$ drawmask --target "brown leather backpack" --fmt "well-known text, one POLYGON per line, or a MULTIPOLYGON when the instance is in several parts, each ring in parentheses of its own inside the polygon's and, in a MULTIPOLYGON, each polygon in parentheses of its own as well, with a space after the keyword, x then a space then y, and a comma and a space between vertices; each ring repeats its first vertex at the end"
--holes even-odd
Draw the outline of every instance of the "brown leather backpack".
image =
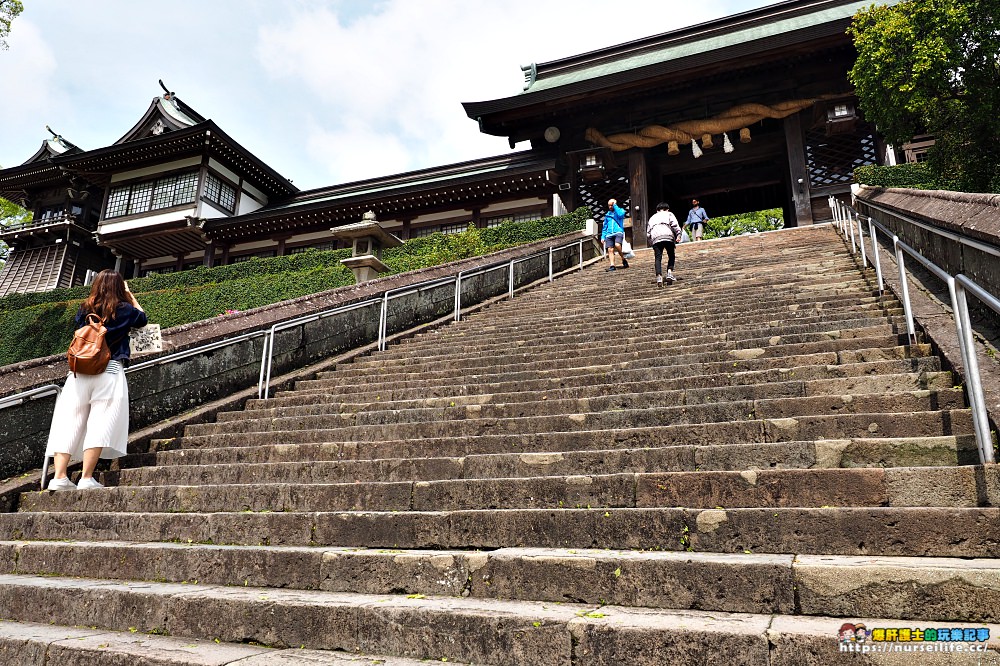
POLYGON ((85 325, 75 331, 73 340, 69 347, 67 355, 70 369, 74 374, 97 375, 104 372, 110 359, 111 354, 105 338, 107 330, 102 319, 92 313, 87 315, 87 321, 85 325))

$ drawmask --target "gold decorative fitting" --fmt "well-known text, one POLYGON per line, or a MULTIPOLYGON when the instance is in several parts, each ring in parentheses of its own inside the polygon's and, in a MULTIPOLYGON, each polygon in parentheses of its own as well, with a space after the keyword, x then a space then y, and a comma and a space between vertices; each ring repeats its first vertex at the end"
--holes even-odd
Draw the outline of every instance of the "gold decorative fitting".
POLYGON ((749 128, 745 127, 740 129, 740 143, 747 143, 751 142, 751 137, 749 128))

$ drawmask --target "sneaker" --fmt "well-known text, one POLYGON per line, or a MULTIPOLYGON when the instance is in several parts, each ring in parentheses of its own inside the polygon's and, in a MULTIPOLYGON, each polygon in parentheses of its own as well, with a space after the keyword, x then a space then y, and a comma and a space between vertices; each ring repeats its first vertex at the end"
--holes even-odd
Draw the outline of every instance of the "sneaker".
POLYGON ((672 273, 668 271, 668 273, 666 277, 666 280, 668 284, 673 284, 675 280, 676 279, 672 273))
POLYGON ((657 276, 656 279, 656 283, 657 287, 662 288, 663 284, 663 280, 662 276, 657 276))
POLYGON ((622 260, 622 268, 626 268, 625 269, 629 268, 629 266, 628 262, 624 257, 622 260))
POLYGON ((66 477, 62 478, 55 478, 50 481, 47 486, 46 489, 50 491, 64 491, 77 489, 77 487, 69 478, 66 477))
POLYGON ((81 490, 90 489, 103 488, 104 486, 91 477, 87 478, 81 478, 77 486, 76 487, 81 490))
POLYGON ((607 272, 615 271, 616 269, 616 267, 615 266, 611 266, 607 268, 606 271, 607 272))

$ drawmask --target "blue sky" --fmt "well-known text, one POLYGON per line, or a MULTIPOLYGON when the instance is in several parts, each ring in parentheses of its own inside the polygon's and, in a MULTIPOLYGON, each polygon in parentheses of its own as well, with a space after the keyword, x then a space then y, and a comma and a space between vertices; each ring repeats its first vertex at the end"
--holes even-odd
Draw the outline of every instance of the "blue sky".
POLYGON ((508 152, 506 139, 479 134, 475 122, 466 117, 460 103, 516 95, 522 88, 521 64, 552 60, 771 4, 754 0, 706 0, 696 3, 632 0, 462 2, 458 0, 177 0, 158 4, 128 0, 24 0, 25 12, 13 23, 8 50, 0 53, 0 166, 15 166, 31 156, 47 136, 45 124, 86 150, 110 145, 129 130, 160 91, 159 78, 183 100, 300 187, 307 189, 508 152))

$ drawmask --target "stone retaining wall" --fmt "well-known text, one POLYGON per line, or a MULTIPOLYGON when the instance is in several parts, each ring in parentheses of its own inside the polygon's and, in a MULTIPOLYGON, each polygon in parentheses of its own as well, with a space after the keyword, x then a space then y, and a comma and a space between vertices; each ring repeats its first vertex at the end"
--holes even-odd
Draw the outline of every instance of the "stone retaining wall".
MULTIPOLYGON (((130 371, 131 428, 135 430, 175 417, 200 405, 257 385, 265 335, 257 335, 227 346, 190 357, 130 371)), ((164 331, 164 353, 139 358, 135 364, 168 354, 257 331, 263 333, 274 324, 316 314, 344 305, 381 298, 386 291, 525 256, 577 240, 581 233, 577 232, 492 254, 384 278, 266 306, 248 312, 179 326, 164 331)), ((374 342, 378 337, 380 302, 369 306, 301 324, 282 331, 274 337, 273 375, 304 367, 320 359, 374 342)), ((38 467, 43 454, 55 397, 50 396, 0 411, 0 480, 38 467)), ((449 282, 389 301, 386 333, 390 335, 445 316, 454 310, 454 286, 449 282)), ((62 385, 67 372, 65 357, 60 355, 0 367, 0 397, 51 384, 62 385)), ((506 293, 509 285, 507 270, 499 270, 463 279, 462 296, 463 307, 506 293)), ((548 275, 548 255, 518 263, 515 268, 515 287, 523 286, 548 275)), ((553 271, 557 273, 579 264, 579 249, 572 247, 553 253, 553 271)), ((599 252, 597 243, 584 243, 584 260, 592 259, 599 252)))
MULTIPOLYGON (((942 236, 874 208, 870 204, 875 204, 930 226, 1000 249, 1000 195, 888 188, 862 187, 856 196, 857 209, 895 232, 903 242, 917 249, 926 257, 952 275, 963 274, 994 295, 1000 294, 1000 258, 969 245, 942 236)), ((997 323, 1000 319, 980 312, 997 323)))

